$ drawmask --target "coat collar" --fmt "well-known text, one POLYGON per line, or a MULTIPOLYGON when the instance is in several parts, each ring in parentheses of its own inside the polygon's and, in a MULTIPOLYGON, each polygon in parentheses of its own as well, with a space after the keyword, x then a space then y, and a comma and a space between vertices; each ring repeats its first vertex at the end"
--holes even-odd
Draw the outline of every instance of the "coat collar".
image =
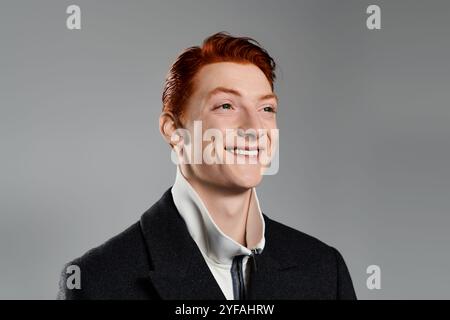
MULTIPOLYGON (((172 196, 171 189, 168 189, 157 203, 145 212, 140 219, 140 224, 151 261, 151 268, 149 275, 151 282, 162 299, 175 300, 187 299, 200 300, 206 299, 211 300, 222 300, 226 299, 208 267, 198 247, 190 235, 186 225, 176 208, 172 196)), ((264 251, 256 257, 257 271, 251 276, 249 293, 251 299, 267 299, 277 294, 277 288, 283 287, 283 282, 289 281, 287 271, 296 265, 295 261, 289 259, 289 253, 277 241, 277 234, 271 220, 263 214, 266 226, 266 243, 264 251)))

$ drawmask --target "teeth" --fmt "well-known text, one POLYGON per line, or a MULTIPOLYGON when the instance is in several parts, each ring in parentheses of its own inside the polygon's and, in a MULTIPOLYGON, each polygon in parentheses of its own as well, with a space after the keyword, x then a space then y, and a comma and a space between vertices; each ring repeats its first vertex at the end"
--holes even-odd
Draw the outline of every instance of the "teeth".
POLYGON ((226 149, 229 151, 239 155, 252 156, 257 156, 258 154, 258 150, 250 150, 235 148, 237 149, 226 149))

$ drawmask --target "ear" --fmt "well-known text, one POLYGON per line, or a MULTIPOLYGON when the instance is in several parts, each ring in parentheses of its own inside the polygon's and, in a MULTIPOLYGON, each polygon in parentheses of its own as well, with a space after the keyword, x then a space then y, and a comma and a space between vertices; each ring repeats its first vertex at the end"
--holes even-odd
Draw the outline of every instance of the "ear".
POLYGON ((160 132, 164 140, 173 148, 175 143, 176 145, 176 141, 173 141, 172 138, 174 133, 177 128, 176 125, 176 121, 174 115, 170 112, 164 112, 160 115, 159 120, 159 126, 160 132))

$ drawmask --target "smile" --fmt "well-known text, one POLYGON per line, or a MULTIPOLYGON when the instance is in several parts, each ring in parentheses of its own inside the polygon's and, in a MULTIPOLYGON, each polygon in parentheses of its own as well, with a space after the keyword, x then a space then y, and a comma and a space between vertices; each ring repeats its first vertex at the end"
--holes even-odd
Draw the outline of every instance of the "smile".
POLYGON ((259 152, 259 149, 237 148, 239 147, 225 147, 225 151, 226 150, 234 154, 247 156, 251 157, 255 157, 258 156, 259 152))

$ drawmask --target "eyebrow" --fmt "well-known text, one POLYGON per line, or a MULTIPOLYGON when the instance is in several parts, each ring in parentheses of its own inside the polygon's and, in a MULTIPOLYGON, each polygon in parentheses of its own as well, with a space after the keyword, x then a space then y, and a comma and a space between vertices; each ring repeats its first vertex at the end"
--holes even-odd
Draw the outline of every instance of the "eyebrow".
MULTIPOLYGON (((220 93, 227 93, 235 95, 241 97, 243 96, 240 92, 234 89, 223 87, 216 87, 216 88, 212 90, 207 94, 206 99, 207 100, 208 100, 214 95, 220 93)), ((272 93, 264 95, 263 95, 259 97, 259 100, 265 100, 273 98, 274 99, 278 102, 278 98, 276 94, 272 93)))

